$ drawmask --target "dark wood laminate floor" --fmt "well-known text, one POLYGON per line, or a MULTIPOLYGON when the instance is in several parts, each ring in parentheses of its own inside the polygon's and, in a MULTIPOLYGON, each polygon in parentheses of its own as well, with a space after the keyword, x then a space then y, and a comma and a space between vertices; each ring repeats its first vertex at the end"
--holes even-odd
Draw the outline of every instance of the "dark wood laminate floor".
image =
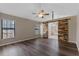
POLYGON ((69 48, 67 45, 60 42, 57 41, 59 40, 53 39, 44 39, 38 38, 40 39, 35 39, 26 41, 13 44, 0 47, 0 56, 77 56, 78 54, 78 52, 76 46, 74 47, 73 43, 69 48))

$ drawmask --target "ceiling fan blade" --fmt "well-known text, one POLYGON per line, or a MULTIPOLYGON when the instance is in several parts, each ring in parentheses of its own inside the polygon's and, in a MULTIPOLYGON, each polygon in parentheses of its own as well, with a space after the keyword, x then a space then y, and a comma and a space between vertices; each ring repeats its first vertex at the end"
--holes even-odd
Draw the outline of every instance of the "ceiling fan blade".
POLYGON ((49 13, 45 13, 47 14, 43 14, 45 15, 49 15, 49 13))
POLYGON ((31 14, 35 14, 37 13, 33 13, 31 14))

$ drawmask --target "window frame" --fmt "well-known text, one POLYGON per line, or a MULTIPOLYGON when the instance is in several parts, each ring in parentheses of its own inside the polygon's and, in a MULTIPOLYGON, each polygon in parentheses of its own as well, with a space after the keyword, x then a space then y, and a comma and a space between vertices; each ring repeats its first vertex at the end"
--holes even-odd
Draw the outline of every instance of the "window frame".
POLYGON ((13 19, 14 23, 14 28, 3 28, 3 20, 8 20, 12 21, 9 19, 1 19, 1 39, 4 39, 3 36, 3 30, 14 30, 14 37, 13 38, 4 38, 6 39, 14 39, 15 37, 15 21, 13 19))

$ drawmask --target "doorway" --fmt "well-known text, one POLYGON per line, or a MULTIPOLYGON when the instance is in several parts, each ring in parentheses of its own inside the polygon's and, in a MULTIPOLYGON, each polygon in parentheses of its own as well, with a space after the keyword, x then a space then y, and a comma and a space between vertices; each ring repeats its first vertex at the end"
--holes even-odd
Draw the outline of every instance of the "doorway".
POLYGON ((41 23, 40 26, 40 34, 42 38, 48 38, 48 23, 41 23))
POLYGON ((58 21, 54 22, 52 22, 48 23, 48 38, 51 39, 58 39, 58 21))

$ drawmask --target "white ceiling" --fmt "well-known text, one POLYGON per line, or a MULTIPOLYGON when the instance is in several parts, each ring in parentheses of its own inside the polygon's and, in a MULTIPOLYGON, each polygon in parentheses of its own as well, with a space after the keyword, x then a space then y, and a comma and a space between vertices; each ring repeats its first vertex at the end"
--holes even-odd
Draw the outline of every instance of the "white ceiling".
POLYGON ((54 11, 54 19, 63 17, 68 16, 77 15, 79 12, 79 4, 75 3, 69 3, 71 4, 65 3, 46 3, 42 4, 44 3, 41 4, 37 3, 39 4, 33 3, 0 3, 0 12, 3 12, 4 13, 13 15, 21 17, 26 18, 37 21, 44 21, 51 20, 52 19, 51 12, 54 11), (50 15, 45 17, 44 19, 37 17, 36 16, 36 15, 31 14, 34 13, 38 11, 38 10, 43 9, 47 12, 51 14, 50 15))

